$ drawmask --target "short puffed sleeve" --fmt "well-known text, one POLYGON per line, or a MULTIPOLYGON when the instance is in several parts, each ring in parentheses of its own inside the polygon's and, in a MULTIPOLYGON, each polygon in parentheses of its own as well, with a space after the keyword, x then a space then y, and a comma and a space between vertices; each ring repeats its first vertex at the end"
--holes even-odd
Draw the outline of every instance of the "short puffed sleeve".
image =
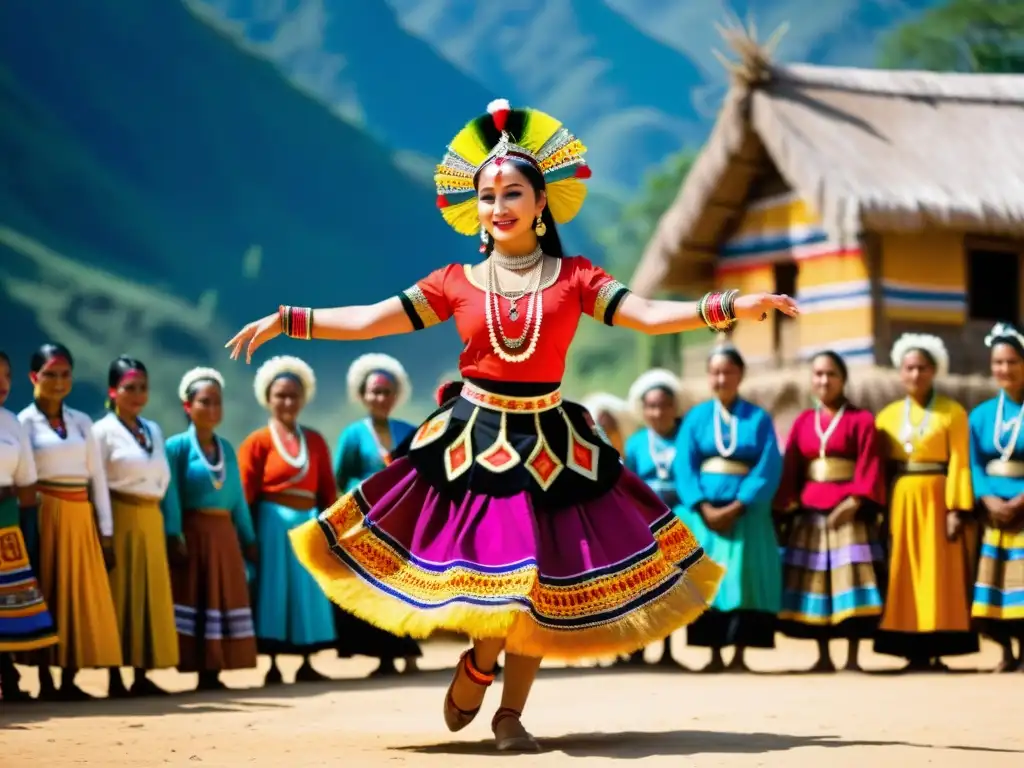
POLYGON ((576 257, 575 279, 580 293, 583 313, 609 326, 613 325, 616 310, 629 291, 626 285, 615 279, 604 270, 583 257, 576 257))
POLYGON ((425 329, 448 320, 453 314, 451 303, 446 287, 451 290, 449 280, 454 265, 449 265, 433 272, 410 287, 398 294, 404 309, 415 330, 425 329))

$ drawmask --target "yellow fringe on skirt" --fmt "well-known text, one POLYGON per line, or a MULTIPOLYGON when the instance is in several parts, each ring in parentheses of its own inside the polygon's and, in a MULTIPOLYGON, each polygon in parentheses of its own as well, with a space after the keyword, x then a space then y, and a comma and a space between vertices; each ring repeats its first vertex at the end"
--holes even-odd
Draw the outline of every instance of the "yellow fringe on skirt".
POLYGON ((661 639, 696 620, 708 607, 714 597, 725 570, 705 555, 687 567, 682 579, 665 593, 619 618, 600 625, 555 629, 540 625, 523 605, 486 606, 455 603, 429 609, 417 607, 387 593, 360 577, 334 555, 317 521, 311 521, 291 530, 290 535, 298 559, 311 573, 329 598, 345 610, 388 632, 423 639, 438 631, 452 632, 475 639, 504 638, 507 653, 566 660, 609 657, 633 652, 661 639))

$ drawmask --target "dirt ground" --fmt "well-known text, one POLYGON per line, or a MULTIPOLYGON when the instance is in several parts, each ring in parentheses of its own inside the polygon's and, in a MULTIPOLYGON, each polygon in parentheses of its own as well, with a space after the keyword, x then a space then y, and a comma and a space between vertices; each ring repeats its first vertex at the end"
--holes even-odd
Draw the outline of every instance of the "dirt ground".
MULTIPOLYGON (((459 646, 434 642, 424 648, 423 673, 386 682, 360 679, 374 666, 369 660, 317 659, 320 670, 343 679, 336 682, 257 689, 263 671, 228 674, 229 692, 142 700, 5 706, 0 713, 0 767, 7 768, 78 766, 325 766, 469 766, 510 759, 519 765, 548 766, 577 762, 591 767, 638 759, 651 766, 902 766, 962 766, 975 761, 987 768, 1024 765, 1024 672, 998 676, 983 673, 998 661, 998 650, 988 645, 980 655, 951 660, 954 673, 894 675, 892 662, 864 653, 865 674, 811 675, 792 672, 811 665, 815 653, 811 644, 781 640, 779 649, 748 654, 755 674, 711 676, 668 671, 545 667, 537 683, 524 721, 547 748, 541 755, 511 756, 494 754, 487 726, 499 695, 492 690, 478 721, 459 734, 448 734, 441 719, 441 702, 459 646)), ((694 669, 707 662, 704 653, 686 648, 677 638, 675 656, 694 669)), ((159 672, 154 679, 177 691, 194 684, 194 677, 159 672)), ((99 672, 82 673, 80 683, 92 693, 103 694, 106 680, 99 672)), ((838 644, 832 651, 838 663, 846 651, 838 644)))

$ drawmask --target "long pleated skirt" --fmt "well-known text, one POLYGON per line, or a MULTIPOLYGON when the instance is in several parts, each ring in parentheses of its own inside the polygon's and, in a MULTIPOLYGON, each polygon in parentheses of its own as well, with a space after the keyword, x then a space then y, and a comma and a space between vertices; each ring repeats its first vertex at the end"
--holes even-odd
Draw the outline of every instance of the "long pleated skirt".
POLYGON ((27 547, 20 528, 17 499, 12 495, 0 501, 0 653, 26 652, 54 646, 58 641, 56 630, 31 564, 27 547))
POLYGON ((175 618, 179 644, 179 670, 190 672, 212 672, 256 667, 257 651, 246 568, 237 534, 229 510, 186 510, 183 519, 183 530, 188 550, 188 562, 172 570, 172 584, 175 618))
POLYGON ((120 667, 123 663, 118 625, 93 508, 86 488, 40 485, 41 500, 38 523, 39 537, 39 580, 43 595, 57 626, 59 644, 51 650, 49 663, 64 669, 120 667))
POLYGON ((110 582, 120 633, 124 663, 137 669, 158 669, 178 666, 179 654, 163 518, 158 501, 112 492, 114 527, 115 568, 110 572, 110 582))
POLYGON ((255 589, 255 620, 257 643, 259 652, 269 654, 309 654, 322 649, 334 647, 336 636, 331 604, 312 576, 301 564, 295 554, 288 536, 289 532, 303 523, 317 519, 317 509, 301 510, 268 500, 261 500, 257 509, 257 536, 259 543, 259 561, 255 589))
POLYGON ((824 640, 834 638, 863 639, 874 635, 882 614, 885 568, 885 553, 878 523, 873 519, 855 519, 834 530, 827 525, 828 511, 805 509, 793 516, 786 529, 783 545, 783 594, 779 630, 792 637, 824 640))
POLYGON ((894 485, 890 505, 890 556, 888 585, 883 615, 874 643, 876 652, 911 659, 923 659, 974 653, 979 650, 978 636, 971 630, 967 567, 969 560, 965 538, 948 541, 946 533, 945 475, 922 475, 903 475, 894 485))
POLYGON ((987 527, 982 538, 981 552, 973 594, 972 616, 977 627, 986 635, 1001 642, 1016 638, 1024 637, 1024 530, 1001 530, 994 527, 987 527))
POLYGON ((315 520, 294 530, 291 537, 300 559, 340 607, 394 634, 423 638, 441 629, 475 638, 503 638, 508 653, 570 660, 627 653, 659 640, 698 617, 713 597, 722 573, 679 519, 637 476, 623 469, 617 452, 595 432, 593 421, 581 406, 563 401, 552 385, 472 382, 425 421, 388 467, 372 476, 315 520))

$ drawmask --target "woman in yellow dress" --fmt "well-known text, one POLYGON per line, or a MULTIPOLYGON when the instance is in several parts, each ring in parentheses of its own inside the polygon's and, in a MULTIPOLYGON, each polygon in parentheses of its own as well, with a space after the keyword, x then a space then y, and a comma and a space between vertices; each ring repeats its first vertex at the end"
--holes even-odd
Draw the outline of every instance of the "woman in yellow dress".
POLYGON ((875 641, 875 651, 908 659, 907 671, 942 668, 941 657, 974 653, 979 650, 978 636, 970 630, 966 542, 962 534, 962 522, 974 507, 971 479, 968 416, 961 404, 934 392, 934 378, 948 372, 948 353, 940 338, 921 334, 904 334, 894 344, 891 356, 907 395, 884 408, 876 418, 884 454, 889 460, 894 480, 889 498, 890 574, 882 622, 875 641))

